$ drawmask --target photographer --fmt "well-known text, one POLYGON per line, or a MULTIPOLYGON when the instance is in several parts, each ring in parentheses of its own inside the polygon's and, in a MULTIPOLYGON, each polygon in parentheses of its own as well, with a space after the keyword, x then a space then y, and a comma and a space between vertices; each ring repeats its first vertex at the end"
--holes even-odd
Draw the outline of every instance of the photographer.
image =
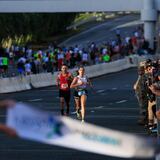
POLYGON ((148 100, 147 96, 146 87, 145 82, 146 84, 145 69, 145 62, 140 62, 138 69, 138 78, 133 88, 134 88, 136 96, 138 101, 139 107, 139 115, 138 124, 142 125, 146 124, 147 120, 146 121, 147 115, 148 100))
POLYGON ((156 104, 156 98, 155 94, 151 91, 150 86, 154 84, 155 82, 156 84, 157 79, 156 81, 156 76, 157 68, 156 64, 151 61, 147 60, 149 61, 146 61, 146 86, 148 101, 148 127, 149 129, 153 129, 155 126, 154 121, 154 117, 155 117, 153 112, 153 108, 155 108, 156 104))
MULTIPOLYGON (((152 92, 153 93, 157 96, 160 96, 160 70, 157 74, 158 78, 158 82, 157 83, 152 85, 149 87, 152 92)), ((156 117, 160 122, 160 110, 159 110, 157 111, 156 112, 156 117)))

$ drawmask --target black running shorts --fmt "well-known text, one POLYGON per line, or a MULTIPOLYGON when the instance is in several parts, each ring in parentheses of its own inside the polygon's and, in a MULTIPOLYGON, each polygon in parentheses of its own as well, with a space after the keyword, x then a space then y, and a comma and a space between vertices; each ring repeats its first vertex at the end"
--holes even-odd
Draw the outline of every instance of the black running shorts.
POLYGON ((71 95, 70 90, 61 90, 60 88, 59 92, 59 96, 60 98, 63 97, 67 103, 68 102, 70 101, 70 93, 71 95))

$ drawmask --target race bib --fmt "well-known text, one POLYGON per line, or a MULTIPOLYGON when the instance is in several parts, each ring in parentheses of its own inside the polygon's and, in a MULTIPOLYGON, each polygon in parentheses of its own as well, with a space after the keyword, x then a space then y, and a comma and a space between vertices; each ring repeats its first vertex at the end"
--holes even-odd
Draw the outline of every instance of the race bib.
POLYGON ((64 89, 68 88, 68 84, 66 82, 65 84, 61 84, 61 88, 64 89))

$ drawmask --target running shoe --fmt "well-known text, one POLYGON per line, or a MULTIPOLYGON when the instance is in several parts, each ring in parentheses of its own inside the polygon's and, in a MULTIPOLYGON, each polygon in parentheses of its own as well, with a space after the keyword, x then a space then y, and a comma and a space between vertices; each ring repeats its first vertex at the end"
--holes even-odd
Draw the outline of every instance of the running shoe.
POLYGON ((153 133, 157 133, 158 129, 159 128, 152 128, 151 131, 153 133))
POLYGON ((76 110, 77 118, 78 119, 80 120, 81 118, 81 114, 79 110, 77 112, 76 110))

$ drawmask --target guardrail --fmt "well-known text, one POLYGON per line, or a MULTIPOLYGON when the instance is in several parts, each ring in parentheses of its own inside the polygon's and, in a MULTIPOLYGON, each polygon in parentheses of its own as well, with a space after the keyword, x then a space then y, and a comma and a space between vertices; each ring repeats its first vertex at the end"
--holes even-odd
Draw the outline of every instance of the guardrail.
MULTIPOLYGON (((53 73, 55 74, 48 73, 44 73, 26 76, 24 77, 16 76, 18 77, 6 78, 0 79, 0 93, 7 93, 21 91, 28 90, 33 88, 37 88, 51 86, 55 85, 55 79, 58 73, 58 72, 53 73)), ((99 64, 97 65, 87 66, 85 67, 87 76, 90 78, 97 77, 105 74, 112 73, 124 70, 132 67, 136 67, 140 61, 142 61, 151 57, 145 56, 132 55, 119 60, 108 63, 99 64)), ((71 69, 70 72, 72 72, 76 70, 77 69, 71 69)))

